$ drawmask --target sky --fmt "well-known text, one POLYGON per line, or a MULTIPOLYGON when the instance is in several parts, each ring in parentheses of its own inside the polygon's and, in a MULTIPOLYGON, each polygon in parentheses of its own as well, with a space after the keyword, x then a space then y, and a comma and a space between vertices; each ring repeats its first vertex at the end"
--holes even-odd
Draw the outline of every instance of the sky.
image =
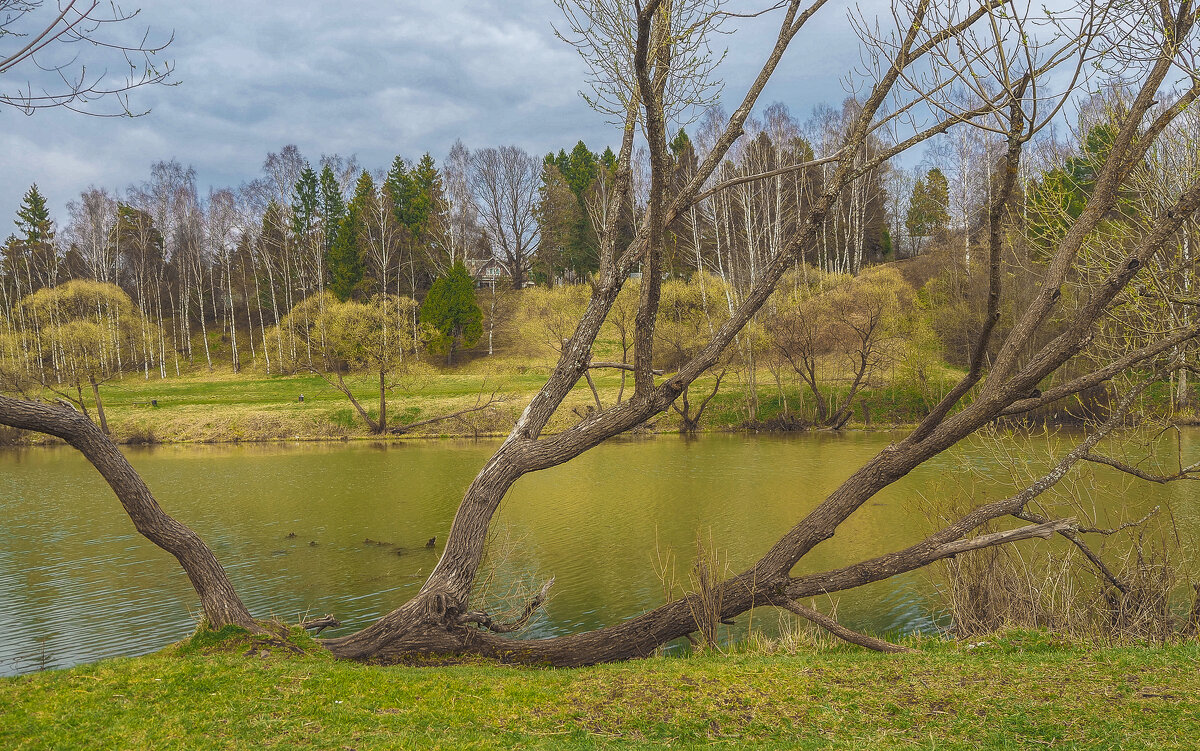
MULTIPOLYGON (((515 143, 536 154, 571 147, 582 138, 595 152, 619 143, 619 132, 578 95, 586 86, 586 68, 573 49, 555 37, 553 25, 562 18, 552 0, 444 0, 440 2, 368 0, 340 6, 308 0, 280 3, 222 0, 186 4, 171 0, 142 0, 141 12, 124 33, 150 31, 153 39, 175 35, 165 55, 175 63, 177 85, 134 91, 131 108, 150 112, 138 118, 90 118, 58 108, 28 116, 10 108, 0 108, 0 239, 13 229, 5 217, 13 217, 27 188, 36 181, 61 226, 66 224, 65 204, 91 185, 121 191, 148 178, 151 163, 173 159, 196 168, 199 190, 238 185, 258 176, 265 155, 293 143, 315 164, 321 154, 356 155, 365 168, 387 167, 397 154, 413 161, 428 151, 440 162, 457 138, 471 148, 515 143)), ((845 19, 849 3, 830 2, 797 37, 760 102, 783 101, 802 121, 818 103, 838 104, 847 96, 843 76, 858 60, 858 43, 845 19)), ((730 52, 721 69, 727 103, 738 102, 774 41, 779 14, 739 22, 733 34, 721 37, 730 52)), ((0 90, 10 91, 27 80, 20 68, 0 77, 0 90)), ((730 9, 757 7, 758 3, 731 0, 730 9)), ((857 5, 869 11, 875 0, 857 5)))

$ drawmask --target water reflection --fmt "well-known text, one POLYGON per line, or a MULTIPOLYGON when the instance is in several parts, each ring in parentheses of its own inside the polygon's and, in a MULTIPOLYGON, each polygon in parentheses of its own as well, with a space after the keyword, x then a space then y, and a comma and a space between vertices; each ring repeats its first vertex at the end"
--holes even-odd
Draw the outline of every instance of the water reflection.
MULTIPOLYGON (((467 484, 495 447, 494 442, 417 441, 401 443, 316 443, 146 447, 127 452, 165 509, 198 531, 214 549, 253 613, 291 621, 334 612, 344 624, 341 634, 363 626, 412 596, 436 561, 442 539, 467 484), (431 551, 424 544, 436 535, 439 544, 431 551)), ((699 529, 713 537, 734 571, 748 565, 847 475, 893 439, 887 433, 789 437, 707 436, 691 441, 672 436, 613 441, 561 467, 523 477, 506 499, 497 525, 508 553, 493 591, 505 591, 513 579, 557 577, 553 597, 531 635, 546 636, 613 623, 662 603, 664 591, 655 566, 656 550, 674 550, 677 580, 685 584, 699 529)), ((174 560, 138 536, 105 484, 71 448, 55 447, 0 452, 0 673, 6 674, 152 651, 189 634, 197 618, 197 601, 174 560)), ((930 526, 917 507, 938 494, 970 494, 977 500, 1001 491, 969 482, 963 464, 996 469, 993 457, 970 448, 937 459, 880 495, 805 559, 798 570, 826 569, 911 544, 930 526)), ((930 585, 917 574, 839 596, 838 615, 850 627, 889 632, 931 627, 930 585)), ((1102 511, 1117 497, 1139 509, 1173 502, 1184 537, 1196 539, 1191 489, 1178 486, 1143 488, 1134 499, 1114 480, 1092 499, 1102 511)), ((755 625, 777 623, 775 615, 755 615, 755 625)), ((1196 453, 1191 433, 1186 451, 1196 453)))

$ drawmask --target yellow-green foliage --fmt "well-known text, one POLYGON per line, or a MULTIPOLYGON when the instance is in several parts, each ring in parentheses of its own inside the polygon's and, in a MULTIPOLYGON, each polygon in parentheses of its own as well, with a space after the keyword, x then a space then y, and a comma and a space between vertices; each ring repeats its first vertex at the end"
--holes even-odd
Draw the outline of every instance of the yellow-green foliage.
POLYGON ((104 378, 122 368, 136 367, 142 360, 146 351, 156 349, 159 333, 125 292, 115 285, 89 280, 75 280, 53 288, 45 288, 19 301, 15 316, 21 327, 21 331, 10 331, 5 338, 7 349, 19 348, 31 364, 70 382, 104 378))
POLYGON ((877 267, 863 271, 859 276, 828 274, 809 269, 806 282, 793 278, 782 286, 771 328, 774 343, 782 347, 802 348, 808 356, 838 360, 859 358, 868 336, 877 362, 900 359, 906 355, 907 343, 919 323, 913 309, 916 293, 895 269, 884 267, 877 267))
POLYGON ((329 338, 335 355, 346 362, 351 368, 363 368, 379 371, 393 370, 408 357, 413 360, 414 339, 411 322, 416 303, 410 298, 391 295, 378 295, 364 302, 349 301, 337 303, 327 309, 329 338))
POLYGON ((589 285, 564 285, 551 288, 534 287, 521 292, 514 318, 518 332, 520 355, 553 360, 561 349, 563 341, 571 336, 586 307, 590 292, 589 285))
POLYGON ((339 301, 332 293, 311 296, 297 304, 278 326, 267 331, 267 342, 283 341, 285 360, 290 367, 323 367, 327 364, 338 369, 391 372, 407 361, 415 360, 414 348, 413 315, 416 303, 410 298, 387 294, 376 295, 365 301, 339 301))
POLYGON ((598 338, 598 344, 603 348, 606 359, 622 362, 630 362, 633 355, 635 319, 640 293, 640 282, 633 280, 626 282, 610 310, 598 338))
POLYGON ((668 280, 662 286, 660 307, 655 332, 655 363, 666 370, 673 370, 684 364, 704 346, 730 315, 726 285, 720 277, 700 271, 687 280, 668 280))

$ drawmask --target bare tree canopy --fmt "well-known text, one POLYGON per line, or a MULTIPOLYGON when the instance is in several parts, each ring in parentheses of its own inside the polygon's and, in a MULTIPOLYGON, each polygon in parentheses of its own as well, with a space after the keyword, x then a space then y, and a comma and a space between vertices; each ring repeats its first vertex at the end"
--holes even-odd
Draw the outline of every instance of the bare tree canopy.
POLYGON ((153 39, 149 30, 136 31, 137 9, 128 12, 116 4, 93 0, 0 0, 0 103, 31 115, 38 110, 61 107, 93 116, 134 116, 145 113, 131 107, 130 94, 133 90, 156 84, 168 84, 175 66, 160 56, 172 39, 153 39), (100 106, 101 101, 111 103, 106 109, 100 106))
POLYGON ((536 210, 540 180, 540 165, 537 159, 518 146, 503 146, 498 148, 482 148, 471 154, 471 182, 478 206, 478 210, 494 255, 507 267, 515 288, 520 289, 528 276, 533 254, 537 247, 538 229, 536 210))
MULTIPOLYGON (((416 596, 357 633, 322 642, 337 657, 374 662, 397 661, 417 652, 475 653, 525 662, 572 666, 647 655, 662 644, 705 628, 698 613, 723 621, 760 606, 782 607, 838 631, 836 624, 796 601, 879 581, 968 551, 1058 534, 1085 548, 1084 531, 1071 518, 1040 518, 1027 507, 1084 461, 1129 466, 1098 452, 1101 440, 1119 428, 1149 380, 1180 367, 1179 350, 1200 336, 1200 325, 1180 317, 1144 315, 1135 335, 1113 336, 1112 319, 1129 319, 1153 292, 1196 304, 1165 281, 1164 269, 1194 275, 1192 258, 1179 253, 1181 229, 1200 209, 1200 172, 1195 167, 1114 233, 1111 220, 1129 190, 1156 163, 1147 155, 1200 96, 1200 77, 1192 64, 1200 42, 1193 0, 1078 1, 1060 14, 1009 0, 939 3, 932 0, 896 0, 889 30, 860 18, 856 22, 864 44, 859 96, 846 105, 827 149, 782 171, 825 167, 823 178, 723 319, 664 374, 655 334, 664 310, 664 262, 671 223, 719 192, 781 174, 779 169, 722 179, 718 172, 743 134, 762 91, 814 14, 826 12, 827 0, 782 0, 764 7, 779 23, 775 45, 762 53, 762 68, 729 116, 714 125, 703 154, 680 180, 666 135, 691 102, 703 101, 711 68, 706 52, 722 7, 707 0, 650 0, 635 2, 569 2, 566 36, 593 65, 598 100, 623 123, 611 194, 636 217, 632 238, 620 235, 621 211, 601 212, 599 264, 585 309, 561 347, 554 371, 463 495, 438 563, 416 596), (771 299, 784 276, 812 254, 826 220, 864 176, 906 150, 942 134, 969 128, 995 135, 995 179, 989 194, 985 236, 975 256, 985 258, 986 310, 972 336, 971 359, 960 379, 911 433, 877 454, 787 530, 749 568, 726 580, 705 582, 711 598, 695 593, 601 630, 546 639, 515 640, 507 635, 545 600, 549 582, 514 623, 501 623, 472 603, 490 529, 512 485, 525 474, 556 467, 670 409, 694 382, 714 368, 771 299), (1118 378, 1121 394, 1110 415, 1041 477, 1007 499, 975 503, 961 516, 915 545, 835 570, 793 576, 793 567, 873 497, 923 463, 1000 419, 1056 403, 1118 378), (1006 321, 1005 251, 1021 240, 1013 211, 1022 159, 1034 137, 1112 71, 1120 71, 1126 96, 1103 110, 1106 138, 1084 206, 1040 239, 1037 291, 1006 321), (546 426, 594 363, 592 347, 634 270, 642 270, 632 331, 632 397, 588 413, 568 429, 550 435, 546 426), (1006 516, 1025 524, 997 533, 984 526, 1006 516), (634 176, 638 149, 645 154, 645 183, 639 191, 634 176)), ((0 396, 0 423, 60 435, 97 465, 140 525, 150 518, 151 538, 176 556, 192 578, 210 624, 246 624, 250 618, 204 544, 152 512, 158 507, 124 460, 91 423, 66 409, 0 396)), ((513 276, 518 283, 526 271, 520 253, 535 246, 517 219, 536 202, 537 163, 516 150, 473 156, 502 185, 534 187, 499 193, 492 233, 511 232, 513 276)), ((873 323, 856 348, 863 369, 877 354, 873 323)), ((848 326, 864 320, 863 312, 846 311, 848 326)))

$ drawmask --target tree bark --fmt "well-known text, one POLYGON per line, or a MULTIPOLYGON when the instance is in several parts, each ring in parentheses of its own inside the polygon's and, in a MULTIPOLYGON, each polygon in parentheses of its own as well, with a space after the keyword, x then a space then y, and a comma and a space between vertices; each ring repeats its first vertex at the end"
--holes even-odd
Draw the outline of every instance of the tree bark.
MULTIPOLYGON (((349 387, 345 383, 341 373, 336 373, 337 383, 333 382, 320 371, 312 367, 310 370, 320 376, 324 380, 332 385, 344 394, 367 425, 369 429, 372 433, 383 433, 382 420, 378 423, 370 418, 369 414, 363 406, 353 394, 349 387)), ((381 383, 381 404, 383 399, 383 389, 381 383)))

